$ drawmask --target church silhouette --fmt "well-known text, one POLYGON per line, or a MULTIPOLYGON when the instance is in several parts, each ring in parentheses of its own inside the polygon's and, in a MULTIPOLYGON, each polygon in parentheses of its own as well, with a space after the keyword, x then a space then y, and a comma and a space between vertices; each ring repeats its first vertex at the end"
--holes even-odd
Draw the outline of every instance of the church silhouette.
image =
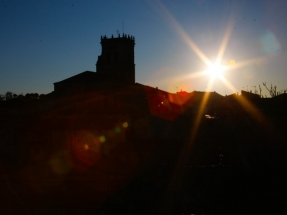
POLYGON ((97 88, 97 85, 107 85, 109 86, 117 84, 118 85, 122 85, 135 84, 135 71, 134 54, 135 38, 132 36, 124 34, 121 36, 119 33, 117 38, 113 37, 113 35, 109 38, 106 36, 101 36, 101 41, 102 51, 98 58, 96 65, 96 72, 88 71, 79 74, 61 81, 54 83, 54 90, 57 94, 78 93, 90 91, 97 88))

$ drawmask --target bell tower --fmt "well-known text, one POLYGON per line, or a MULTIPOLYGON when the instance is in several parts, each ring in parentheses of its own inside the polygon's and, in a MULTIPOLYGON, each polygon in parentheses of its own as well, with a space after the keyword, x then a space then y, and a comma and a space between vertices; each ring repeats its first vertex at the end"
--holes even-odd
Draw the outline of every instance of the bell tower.
POLYGON ((111 81, 129 83, 135 83, 135 72, 134 55, 135 37, 128 35, 122 33, 122 37, 119 33, 117 37, 111 36, 111 38, 107 38, 106 36, 101 36, 101 42, 102 50, 101 54, 98 58, 96 65, 96 69, 97 73, 107 81, 111 81))

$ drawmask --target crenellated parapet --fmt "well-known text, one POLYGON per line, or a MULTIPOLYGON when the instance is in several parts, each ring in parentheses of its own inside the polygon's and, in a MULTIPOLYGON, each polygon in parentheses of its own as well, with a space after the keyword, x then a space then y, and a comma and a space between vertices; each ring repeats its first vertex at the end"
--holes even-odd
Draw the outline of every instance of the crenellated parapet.
POLYGON ((101 41, 102 51, 98 58, 96 65, 96 69, 97 73, 106 78, 107 81, 111 81, 131 83, 135 83, 135 68, 134 57, 135 37, 127 34, 119 34, 118 32, 117 36, 111 35, 111 37, 107 37, 106 35, 101 36, 101 41))
POLYGON ((101 42, 106 41, 104 40, 119 39, 126 39, 130 40, 135 41, 135 37, 131 35, 127 34, 125 34, 123 33, 122 35, 118 33, 117 36, 118 37, 114 37, 113 33, 112 36, 110 38, 105 35, 101 36, 101 42))

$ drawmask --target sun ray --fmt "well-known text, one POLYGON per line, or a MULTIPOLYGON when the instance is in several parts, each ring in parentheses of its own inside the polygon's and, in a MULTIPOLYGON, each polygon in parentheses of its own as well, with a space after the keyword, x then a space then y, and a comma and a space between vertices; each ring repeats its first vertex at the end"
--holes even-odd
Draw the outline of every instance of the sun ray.
POLYGON ((222 77, 224 76, 220 77, 220 79, 227 88, 234 92, 236 92, 236 90, 234 86, 224 77, 222 77))
MULTIPOLYGON (((181 177, 184 166, 192 148, 198 132, 204 112, 206 106, 210 95, 210 91, 216 78, 209 74, 210 78, 206 91, 203 96, 201 102, 200 102, 198 111, 195 117, 194 123, 191 131, 189 140, 182 149, 181 153, 178 159, 177 165, 175 169, 174 173, 170 180, 166 195, 166 204, 164 208, 168 211, 169 202, 169 198, 172 198, 173 189, 175 189, 174 185, 181 177)), ((223 67, 221 63, 223 57, 231 35, 232 31, 232 27, 233 21, 229 21, 220 46, 217 55, 216 60, 213 64, 188 35, 169 11, 162 2, 158 1, 159 6, 167 17, 170 23, 175 30, 183 40, 191 49, 203 62, 209 68, 215 66, 214 70, 215 69, 222 69, 219 67, 223 67)), ((248 112, 255 120, 263 125, 267 128, 270 124, 266 117, 253 105, 246 99, 241 96, 236 97, 240 104, 246 108, 248 112)), ((246 60, 241 62, 226 66, 224 64, 224 71, 229 71, 249 65, 255 63, 260 63, 265 59, 262 57, 257 58, 246 60)), ((224 76, 221 71, 217 71, 218 73, 217 78, 229 89, 236 92, 235 88, 224 76)), ((198 72, 191 75, 186 75, 180 78, 186 79, 190 78, 190 79, 199 77, 208 74, 206 71, 201 73, 198 72)))
MULTIPOLYGON (((274 127, 270 120, 254 105, 247 99, 243 96, 239 96, 235 97, 238 102, 251 117, 252 119, 266 131, 269 132, 277 133, 277 135, 279 135, 274 128, 274 127)), ((221 77, 221 80, 226 87, 227 85, 227 88, 235 92, 236 90, 234 86, 224 77, 221 77)))
POLYGON ((192 143, 196 135, 198 129, 201 122, 202 117, 204 109, 206 105, 210 94, 209 92, 213 84, 213 80, 210 80, 208 84, 206 92, 205 92, 199 107, 199 110, 196 117, 193 130, 191 136, 191 137, 192 143))
POLYGON ((191 79, 200 77, 206 75, 202 72, 204 71, 199 71, 197 72, 193 72, 195 73, 184 75, 186 76, 180 77, 183 79, 191 79))
POLYGON ((261 63, 267 58, 265 57, 256 57, 258 58, 254 58, 247 60, 235 63, 236 64, 227 66, 227 70, 232 70, 240 68, 251 64, 257 63, 261 63))
POLYGON ((158 3, 160 7, 163 11, 170 21, 170 22, 180 36, 187 44, 197 55, 206 65, 210 65, 211 63, 209 59, 206 56, 195 43, 187 34, 179 24, 173 16, 163 4, 159 0, 158 3))
POLYGON ((187 85, 191 85, 186 83, 190 82, 189 81, 203 76, 205 75, 203 71, 199 71, 191 73, 178 76, 173 76, 168 78, 172 80, 169 85, 169 88, 167 89, 171 89, 173 90, 175 86, 177 87, 182 84, 187 85))
MULTIPOLYGON (((166 16, 169 20, 171 24, 176 31, 183 40, 208 67, 210 67, 213 65, 211 62, 195 43, 187 34, 174 17, 165 6, 162 2, 158 1, 158 4, 166 16)), ((223 56, 227 46, 230 36, 232 32, 232 27, 233 21, 234 20, 230 19, 232 21, 229 21, 221 44, 218 52, 215 64, 220 65, 223 56)), ((230 71, 253 63, 258 63, 263 61, 265 57, 258 57, 260 58, 256 58, 240 62, 235 63, 237 64, 225 66, 224 70, 226 71, 230 71)), ((225 79, 223 75, 220 75, 219 79, 232 90, 236 91, 234 87, 225 79)), ((194 78, 202 76, 198 72, 194 74, 183 77, 181 78, 194 78)), ((214 78, 210 78, 213 79, 214 82, 214 78)))
POLYGON ((231 32, 233 22, 231 21, 230 21, 225 32, 223 40, 217 55, 216 64, 220 64, 223 56, 226 49, 226 47, 229 41, 230 36, 232 31, 231 32))

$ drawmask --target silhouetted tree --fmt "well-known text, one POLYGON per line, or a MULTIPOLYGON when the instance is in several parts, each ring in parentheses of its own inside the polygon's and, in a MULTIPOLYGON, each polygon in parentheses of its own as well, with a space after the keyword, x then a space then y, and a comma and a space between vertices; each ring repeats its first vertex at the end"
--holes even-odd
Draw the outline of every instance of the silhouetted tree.
POLYGON ((32 97, 30 93, 26 93, 25 96, 26 99, 32 99, 32 97))
POLYGON ((17 94, 13 94, 13 98, 18 98, 18 95, 17 94))
POLYGON ((33 95, 33 99, 39 99, 39 94, 38 93, 34 93, 33 95))
POLYGON ((262 96, 262 89, 260 85, 259 86, 259 90, 260 94, 259 94, 261 98, 262 96))
POLYGON ((9 91, 8 90, 5 94, 6 101, 7 100, 14 98, 13 97, 13 93, 9 91))
POLYGON ((273 86, 271 82, 271 86, 272 87, 268 88, 266 82, 263 82, 263 86, 265 86, 265 87, 269 93, 271 97, 274 97, 287 92, 287 90, 281 90, 279 92, 276 85, 273 86))
POLYGON ((1 94, 0 95, 0 101, 1 101, 5 100, 5 96, 1 94))

